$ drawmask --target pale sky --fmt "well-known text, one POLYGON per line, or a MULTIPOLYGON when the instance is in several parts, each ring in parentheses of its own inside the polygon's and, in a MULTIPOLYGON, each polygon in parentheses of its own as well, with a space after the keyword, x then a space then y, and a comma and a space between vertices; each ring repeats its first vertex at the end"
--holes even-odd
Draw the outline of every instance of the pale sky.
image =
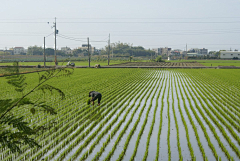
POLYGON ((206 48, 210 50, 223 50, 236 49, 240 50, 240 0, 143 0, 122 0, 120 1, 114 0, 22 0, 1 0, 0 19, 0 49, 15 47, 26 47, 35 45, 43 46, 44 35, 46 38, 46 43, 47 47, 54 47, 54 39, 53 35, 47 36, 53 32, 52 28, 55 16, 57 19, 57 28, 59 31, 57 38, 57 48, 68 46, 72 49, 87 43, 87 36, 92 46, 99 48, 106 47, 109 33, 111 43, 120 42, 133 44, 133 46, 142 46, 148 49, 164 47, 185 50, 187 43, 187 48, 206 48))

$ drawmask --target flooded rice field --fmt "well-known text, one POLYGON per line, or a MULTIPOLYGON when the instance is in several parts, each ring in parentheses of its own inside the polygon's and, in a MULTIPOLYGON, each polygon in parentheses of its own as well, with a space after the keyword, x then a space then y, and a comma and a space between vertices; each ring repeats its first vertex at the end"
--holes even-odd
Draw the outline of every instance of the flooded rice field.
MULTIPOLYGON (((49 130, 34 138, 39 141, 41 148, 31 148, 23 146, 23 153, 12 154, 8 149, 1 149, 0 160, 111 160, 131 160, 135 161, 144 160, 157 160, 161 161, 172 160, 240 160, 240 75, 238 70, 232 69, 101 69, 95 74, 99 76, 99 82, 88 83, 92 78, 86 73, 93 69, 77 69, 73 77, 81 82, 77 82, 73 80, 66 83, 66 89, 70 86, 77 89, 75 93, 65 100, 58 102, 58 113, 56 117, 49 117, 49 120, 59 120, 57 126, 59 130, 49 130), (95 90, 101 92, 103 96, 102 101, 100 106, 90 104, 86 104, 87 95, 90 90, 95 90)), ((39 117, 45 117, 48 115, 42 115, 39 117)))

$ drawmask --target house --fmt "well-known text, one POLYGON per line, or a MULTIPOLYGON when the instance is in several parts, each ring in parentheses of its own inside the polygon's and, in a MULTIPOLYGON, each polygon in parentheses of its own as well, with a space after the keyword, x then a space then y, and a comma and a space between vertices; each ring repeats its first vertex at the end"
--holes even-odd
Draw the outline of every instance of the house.
MULTIPOLYGON (((87 51, 88 49, 88 44, 82 44, 82 47, 78 47, 78 49, 85 50, 87 51)), ((90 54, 94 53, 95 51, 95 47, 92 47, 89 43, 90 54)))
POLYGON ((198 56, 205 56, 203 55, 207 56, 208 54, 208 49, 202 48, 204 49, 193 48, 188 51, 191 53, 197 53, 198 56))
POLYGON ((164 48, 154 48, 151 50, 155 51, 157 57, 159 55, 164 55, 169 56, 171 53, 171 48, 166 47, 164 48))
POLYGON ((71 49, 70 48, 66 46, 67 47, 62 47, 61 50, 62 51, 66 54, 71 54, 71 49))
POLYGON ((25 52, 24 48, 22 47, 14 47, 13 49, 13 53, 14 55, 18 55, 25 52))
POLYGON ((240 59, 240 52, 236 51, 220 51, 220 58, 223 59, 240 59))

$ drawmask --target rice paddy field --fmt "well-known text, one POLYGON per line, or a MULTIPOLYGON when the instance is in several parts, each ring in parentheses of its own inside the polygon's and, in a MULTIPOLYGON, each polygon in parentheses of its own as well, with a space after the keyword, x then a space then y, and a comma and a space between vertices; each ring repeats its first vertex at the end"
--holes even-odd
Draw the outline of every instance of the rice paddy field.
MULTIPOLYGON (((134 160, 132 161, 146 160, 150 161, 155 160, 163 161, 170 160, 207 160, 211 161, 216 160, 240 160, 240 73, 238 69, 134 69, 128 68, 120 69, 75 69, 74 74, 70 77, 65 77, 58 79, 52 80, 48 83, 62 89, 66 95, 66 100, 61 100, 53 94, 45 98, 57 111, 57 115, 51 115, 38 111, 37 115, 32 115, 27 108, 16 108, 13 112, 24 115, 31 125, 42 125, 50 122, 54 123, 54 127, 37 136, 35 138, 42 147, 30 149, 28 146, 22 146, 23 153, 17 153, 13 154, 7 149, 0 148, 0 160, 62 160, 67 161, 78 160, 134 160), (94 105, 87 105, 88 93, 93 90, 102 93, 102 100, 100 106, 94 105)), ((1 76, 0 81, 1 94, 0 99, 12 99, 19 96, 12 87, 7 84, 7 79, 1 76)), ((26 74, 29 87, 25 92, 31 89, 38 80, 38 73, 26 74)), ((42 93, 35 93, 31 95, 31 99, 43 98, 42 93)))

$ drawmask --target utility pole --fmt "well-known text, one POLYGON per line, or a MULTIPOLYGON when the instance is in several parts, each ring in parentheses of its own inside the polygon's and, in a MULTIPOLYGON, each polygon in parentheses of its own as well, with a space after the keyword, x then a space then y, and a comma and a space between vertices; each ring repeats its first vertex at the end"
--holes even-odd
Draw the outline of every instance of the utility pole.
POLYGON ((88 44, 88 53, 89 61, 88 59, 89 63, 89 68, 90 66, 90 49, 89 42, 89 38, 87 38, 88 44))
POLYGON ((186 56, 187 54, 187 43, 186 45, 186 56))
POLYGON ((55 66, 59 63, 57 62, 56 49, 56 37, 57 33, 56 26, 56 18, 55 16, 55 21, 54 25, 55 29, 54 28, 55 32, 55 48, 54 52, 55 58, 55 66))
POLYGON ((109 67, 110 59, 110 33, 109 35, 108 48, 108 65, 109 67))
POLYGON ((44 69, 46 66, 46 62, 45 49, 45 36, 44 39, 44 54, 43 52, 44 58, 44 69))

